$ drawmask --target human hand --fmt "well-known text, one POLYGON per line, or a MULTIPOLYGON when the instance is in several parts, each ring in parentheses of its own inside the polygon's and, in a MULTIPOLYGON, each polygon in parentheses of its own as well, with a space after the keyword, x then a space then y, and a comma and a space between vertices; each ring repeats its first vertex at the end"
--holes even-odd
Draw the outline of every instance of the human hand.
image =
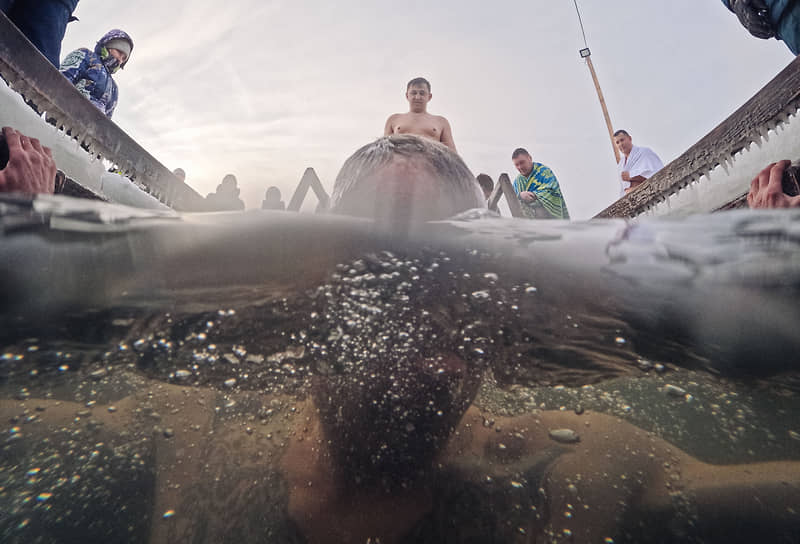
POLYGON ((628 171, 623 171, 621 174, 621 179, 624 181, 629 182, 630 180, 630 175, 628 171))
POLYGON ((526 202, 533 202, 537 200, 537 199, 536 195, 532 192, 528 191, 524 191, 519 194, 520 199, 526 202))
POLYGON ((42 146, 38 139, 28 137, 9 127, 3 127, 2 131, 8 146, 8 163, 0 172, 0 192, 14 192, 30 194, 44 193, 53 194, 54 188, 56 166, 49 148, 42 146))
POLYGON ((776 163, 772 163, 761 171, 758 176, 751 181, 751 187, 747 197, 747 201, 750 208, 777 208, 800 207, 800 196, 789 196, 783 191, 782 180, 785 169, 791 165, 790 161, 784 160, 776 163))
POLYGON ((769 8, 763 0, 730 0, 731 9, 736 15, 742 25, 755 37, 765 39, 771 38, 776 35, 769 18, 769 8))

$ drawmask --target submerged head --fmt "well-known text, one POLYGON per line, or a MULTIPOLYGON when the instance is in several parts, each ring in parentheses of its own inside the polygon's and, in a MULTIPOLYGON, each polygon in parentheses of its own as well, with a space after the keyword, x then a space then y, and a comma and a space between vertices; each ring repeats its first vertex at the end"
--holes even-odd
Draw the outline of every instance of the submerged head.
POLYGON ((466 299, 446 294, 461 287, 453 278, 463 276, 462 271, 449 256, 422 251, 402 254, 384 252, 369 255, 340 267, 340 272, 317 294, 316 323, 309 329, 315 368, 311 392, 320 417, 327 450, 340 485, 392 490, 411 487, 425 476, 475 397, 486 362, 490 326, 479 319, 466 299))
POLYGON ((481 188, 486 199, 488 200, 492 192, 494 187, 494 183, 492 179, 489 175, 481 173, 476 178, 478 183, 481 188))
POLYGON ((394 135, 381 138, 357 150, 343 165, 336 179, 330 207, 334 213, 370 218, 392 225, 406 225, 410 223, 444 219, 466 210, 486 206, 475 178, 461 158, 444 145, 412 135, 394 135))

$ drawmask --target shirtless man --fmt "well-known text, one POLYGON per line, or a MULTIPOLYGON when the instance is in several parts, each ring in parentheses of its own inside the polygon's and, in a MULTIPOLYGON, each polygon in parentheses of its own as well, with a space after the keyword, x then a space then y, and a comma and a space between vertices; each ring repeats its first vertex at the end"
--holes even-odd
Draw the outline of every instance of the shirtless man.
POLYGON ((384 135, 388 136, 394 134, 413 134, 425 137, 444 144, 454 151, 457 151, 454 142, 450 125, 446 118, 442 116, 433 115, 427 112, 427 105, 432 97, 430 84, 425 78, 419 77, 410 81, 407 86, 406 97, 409 103, 409 112, 392 114, 386 121, 384 135))

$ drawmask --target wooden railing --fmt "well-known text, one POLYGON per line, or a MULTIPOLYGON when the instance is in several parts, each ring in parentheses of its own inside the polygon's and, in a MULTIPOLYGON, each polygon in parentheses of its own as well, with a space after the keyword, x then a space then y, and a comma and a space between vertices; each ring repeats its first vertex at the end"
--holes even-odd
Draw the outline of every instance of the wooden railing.
POLYGON ((198 211, 204 209, 204 198, 190 187, 178 179, 161 163, 151 155, 132 138, 97 109, 39 52, 4 14, 0 12, 0 76, 40 112, 46 112, 53 123, 79 141, 92 155, 110 160, 125 174, 143 184, 152 195, 169 206, 182 211, 198 211))

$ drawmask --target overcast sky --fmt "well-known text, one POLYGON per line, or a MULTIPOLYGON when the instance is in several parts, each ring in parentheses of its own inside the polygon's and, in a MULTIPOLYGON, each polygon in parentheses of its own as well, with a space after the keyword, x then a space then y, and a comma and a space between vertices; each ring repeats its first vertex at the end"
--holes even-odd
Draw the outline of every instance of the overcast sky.
MULTIPOLYGON (((259 207, 267 185, 278 185, 287 203, 305 168, 312 165, 329 191, 340 165, 355 149, 381 135, 388 114, 408 110, 404 96, 406 81, 420 75, 431 80, 433 96, 428 111, 449 118, 460 154, 474 173, 514 173, 510 155, 520 145, 556 172, 573 218, 587 219, 615 200, 619 189, 612 149, 589 70, 577 51, 584 46, 573 0, 481 1, 471 0, 407 1, 227 0, 139 0, 132 2, 81 0, 75 13, 80 20, 69 25, 61 53, 93 44, 108 29, 118 27, 130 33, 136 43, 129 65, 116 76, 121 98, 113 120, 169 168, 182 167, 187 171, 187 182, 203 195, 213 191, 227 172, 237 176, 247 208, 259 207)), ((615 128, 627 128, 637 144, 653 148, 666 164, 692 145, 743 103, 793 59, 782 42, 753 39, 718 0, 579 0, 589 46, 615 128)))

